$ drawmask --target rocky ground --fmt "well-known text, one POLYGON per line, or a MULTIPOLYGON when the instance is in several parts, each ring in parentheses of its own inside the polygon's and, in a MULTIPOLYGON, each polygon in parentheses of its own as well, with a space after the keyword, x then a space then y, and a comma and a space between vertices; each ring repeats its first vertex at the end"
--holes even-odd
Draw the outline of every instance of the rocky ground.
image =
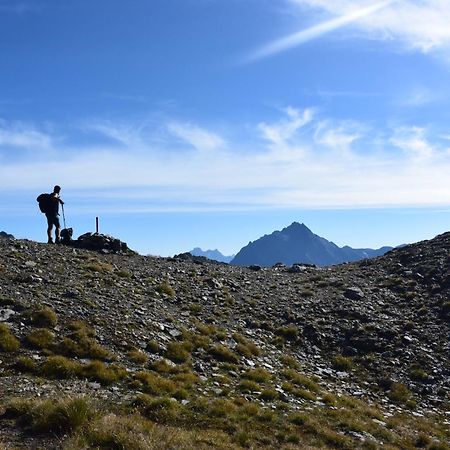
POLYGON ((140 412, 154 423, 186 429, 193 426, 186 418, 187 410, 197 412, 194 429, 202 420, 203 428, 223 431, 225 448, 320 448, 329 447, 352 448, 448 448, 450 416, 449 412, 450 232, 431 240, 397 249, 380 258, 325 268, 297 265, 290 267, 278 265, 270 269, 234 267, 184 255, 174 258, 154 258, 130 254, 105 254, 81 249, 0 238, 0 328, 0 414, 0 447, 12 448, 220 448, 211 436, 210 446, 181 444, 163 447, 125 445, 121 447, 86 443, 71 447, 74 433, 44 433, 20 425, 21 410, 7 402, 25 399, 84 397, 109 405, 134 405, 125 414, 140 412), (183 412, 173 418, 143 412, 135 397, 145 394, 146 401, 171 398, 183 412), (200 399, 226 402, 232 412, 221 412, 221 423, 198 418, 200 399), (258 423, 237 416, 237 409, 254 405, 258 423), (282 432, 274 433, 274 426, 258 429, 270 411, 282 432), (352 408, 353 425, 335 417, 335 411, 347 411, 352 408), (113 371, 115 376, 88 365, 95 360, 103 360, 101 369, 113 371), (378 410, 365 427, 366 407, 378 410), (298 424, 291 414, 306 414, 298 424), (429 431, 419 433, 416 419, 429 431), (262 434, 271 429, 271 438, 262 434), (64 364, 76 364, 68 370, 64 364))

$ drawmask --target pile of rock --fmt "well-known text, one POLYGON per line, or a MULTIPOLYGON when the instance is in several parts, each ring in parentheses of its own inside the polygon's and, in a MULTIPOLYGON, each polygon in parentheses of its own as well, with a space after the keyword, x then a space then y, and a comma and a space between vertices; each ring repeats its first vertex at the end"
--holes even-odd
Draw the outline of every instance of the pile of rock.
POLYGON ((96 251, 107 254, 110 253, 128 253, 132 252, 128 247, 128 245, 120 240, 108 235, 97 233, 91 233, 89 232, 79 236, 77 240, 71 242, 71 245, 77 248, 79 248, 96 251))
POLYGON ((0 234, 0 239, 15 239, 13 235, 11 234, 9 234, 3 231, 1 231, 0 234))

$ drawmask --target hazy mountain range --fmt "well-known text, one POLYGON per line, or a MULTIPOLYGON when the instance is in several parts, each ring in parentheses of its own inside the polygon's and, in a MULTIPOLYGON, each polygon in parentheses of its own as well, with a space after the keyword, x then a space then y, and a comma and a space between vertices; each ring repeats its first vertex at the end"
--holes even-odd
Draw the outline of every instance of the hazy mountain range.
POLYGON ((236 255, 227 256, 223 255, 220 251, 216 249, 214 250, 209 250, 203 251, 201 248, 197 247, 195 248, 188 253, 190 253, 194 256, 203 256, 208 258, 208 259, 217 261, 221 262, 230 263, 236 255))

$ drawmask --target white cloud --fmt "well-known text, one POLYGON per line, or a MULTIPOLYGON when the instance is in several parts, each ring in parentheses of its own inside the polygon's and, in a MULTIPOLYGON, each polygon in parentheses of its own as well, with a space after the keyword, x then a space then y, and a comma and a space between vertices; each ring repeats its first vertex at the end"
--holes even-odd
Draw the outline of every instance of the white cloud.
POLYGON ((324 121, 319 123, 316 129, 314 137, 316 143, 328 147, 333 150, 339 152, 344 157, 353 156, 352 151, 352 144, 362 137, 363 129, 360 124, 348 121, 335 124, 335 123, 328 121, 324 121))
POLYGON ((50 148, 52 142, 51 138, 48 134, 38 130, 32 126, 20 122, 14 123, 10 123, 0 119, 0 149, 5 148, 26 148, 31 150, 34 149, 43 149, 50 148))
POLYGON ((213 132, 203 129, 190 123, 171 122, 167 127, 168 131, 185 142, 189 144, 197 150, 202 151, 213 151, 224 147, 225 143, 224 139, 213 132))
POLYGON ((287 50, 315 39, 336 30, 362 20, 373 15, 391 4, 394 0, 382 1, 384 2, 368 5, 358 5, 348 9, 337 17, 323 22, 319 24, 309 28, 276 40, 258 49, 245 58, 245 62, 250 62, 265 58, 287 50))
MULTIPOLYGON (((192 151, 192 139, 183 139, 185 147, 181 147, 179 134, 164 134, 166 141, 159 146, 143 138, 139 125, 128 127, 122 147, 107 145, 78 148, 75 144, 57 145, 61 155, 54 159, 52 139, 49 150, 31 161, 27 158, 7 160, 0 165, 0 190, 18 193, 25 190, 41 191, 54 179, 76 198, 78 192, 89 191, 88 197, 79 198, 79 211, 105 209, 109 211, 192 211, 245 210, 267 208, 316 208, 450 205, 450 187, 447 182, 450 169, 450 155, 447 144, 442 141, 432 141, 428 129, 411 126, 399 127, 390 136, 386 130, 378 131, 361 124, 324 118, 310 110, 286 108, 281 119, 256 125, 244 148, 239 139, 229 138, 226 146, 222 145, 223 140, 208 129, 190 125, 187 130, 201 130, 200 136, 215 136, 209 144, 208 138, 195 142, 197 151, 192 151)), ((156 130, 173 126, 174 121, 156 125, 156 130)), ((122 125, 111 125, 111 130, 122 129, 122 125)), ((240 135, 242 131, 238 125, 236 133, 228 135, 240 135)), ((145 137, 152 131, 146 128, 145 137)))
MULTIPOLYGON (((411 49, 416 49, 426 53, 432 51, 448 51, 450 47, 450 4, 448 0, 396 0, 386 7, 369 16, 359 18, 352 22, 352 27, 360 30, 372 39, 389 40, 398 40, 411 49)), ((293 5, 303 7, 307 7, 339 17, 346 16, 356 9, 363 8, 373 5, 373 1, 365 0, 287 0, 293 5)))
POLYGON ((392 144, 406 152, 408 154, 412 155, 415 160, 422 161, 431 158, 435 152, 432 146, 428 141, 426 137, 426 129, 418 127, 401 127, 395 131, 395 133, 391 140, 392 144))

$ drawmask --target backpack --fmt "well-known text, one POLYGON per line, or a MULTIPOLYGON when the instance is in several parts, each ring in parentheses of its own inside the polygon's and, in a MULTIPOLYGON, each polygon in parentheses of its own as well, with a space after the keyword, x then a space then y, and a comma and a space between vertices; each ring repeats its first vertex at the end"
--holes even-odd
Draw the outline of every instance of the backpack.
POLYGON ((39 195, 36 199, 39 205, 40 211, 43 213, 49 213, 51 210, 52 205, 51 194, 45 193, 39 195))

